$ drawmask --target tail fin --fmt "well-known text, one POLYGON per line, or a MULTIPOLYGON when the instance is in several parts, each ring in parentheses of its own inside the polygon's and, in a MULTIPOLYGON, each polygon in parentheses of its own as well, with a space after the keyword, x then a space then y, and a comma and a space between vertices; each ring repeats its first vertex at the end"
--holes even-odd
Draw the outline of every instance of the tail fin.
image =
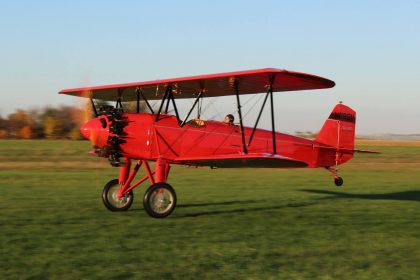
POLYGON ((349 107, 340 103, 335 106, 332 112, 329 117, 324 124, 322 128, 316 138, 316 142, 326 145, 331 146, 337 149, 344 149, 353 150, 354 148, 355 131, 356 117, 356 112, 349 107))

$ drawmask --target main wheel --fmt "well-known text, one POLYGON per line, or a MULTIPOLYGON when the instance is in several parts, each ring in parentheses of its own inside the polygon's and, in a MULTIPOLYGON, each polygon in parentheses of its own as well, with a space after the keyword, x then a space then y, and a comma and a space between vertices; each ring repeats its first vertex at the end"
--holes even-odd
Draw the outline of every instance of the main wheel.
POLYGON ((336 186, 342 186, 344 182, 342 178, 340 177, 338 177, 334 179, 334 182, 336 186))
POLYGON ((114 179, 110 181, 105 185, 105 186, 102 193, 102 199, 105 206, 105 207, 111 211, 124 211, 128 210, 131 206, 133 202, 134 196, 132 191, 120 198, 118 198, 118 193, 120 188, 119 181, 118 179, 114 179))
POLYGON ((165 183, 156 183, 148 188, 144 195, 143 204, 145 210, 151 217, 158 218, 164 218, 170 215, 173 211, 176 205, 177 200, 175 191, 169 184, 165 183))

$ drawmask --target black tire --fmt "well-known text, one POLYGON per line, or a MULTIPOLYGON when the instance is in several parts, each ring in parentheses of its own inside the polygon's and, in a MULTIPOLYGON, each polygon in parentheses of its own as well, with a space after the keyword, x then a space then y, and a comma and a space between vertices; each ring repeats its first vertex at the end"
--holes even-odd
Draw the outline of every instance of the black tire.
POLYGON ((111 211, 124 211, 128 210, 131 206, 133 202, 134 198, 133 192, 131 191, 126 195, 123 198, 119 199, 117 197, 118 192, 120 187, 118 179, 114 179, 110 181, 104 186, 104 188, 102 194, 102 200, 104 204, 105 207, 111 211))
POLYGON ((156 183, 148 188, 144 195, 143 204, 145 210, 151 217, 158 218, 164 218, 168 216, 172 213, 175 208, 177 200, 175 191, 169 184, 165 183, 156 183))
POLYGON ((342 178, 340 177, 338 177, 334 179, 334 181, 335 185, 339 187, 340 186, 342 186, 344 182, 342 178))

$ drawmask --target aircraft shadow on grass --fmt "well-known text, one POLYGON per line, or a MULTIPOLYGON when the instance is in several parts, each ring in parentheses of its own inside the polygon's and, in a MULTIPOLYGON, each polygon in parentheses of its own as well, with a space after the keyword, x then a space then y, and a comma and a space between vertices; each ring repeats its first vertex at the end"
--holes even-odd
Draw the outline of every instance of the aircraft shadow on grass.
POLYGON ((351 199, 358 199, 379 200, 388 200, 411 201, 416 201, 420 202, 420 191, 407 191, 390 193, 378 194, 359 194, 343 193, 331 191, 323 190, 319 190, 303 189, 299 191, 320 194, 325 194, 331 196, 319 198, 319 200, 326 199, 340 199, 344 198, 351 199))
POLYGON ((186 204, 176 206, 179 208, 198 207, 213 206, 236 205, 243 205, 244 208, 224 210, 222 208, 221 210, 207 211, 189 213, 177 215, 173 218, 180 218, 193 217, 206 216, 217 215, 230 214, 241 213, 254 212, 274 210, 289 208, 302 207, 309 206, 319 203, 317 202, 313 202, 291 203, 279 205, 275 205, 256 207, 246 207, 250 204, 263 203, 268 201, 266 200, 238 200, 236 201, 214 202, 208 203, 186 204))
MULTIPOLYGON (((319 204, 321 200, 326 200, 341 199, 345 198, 350 199, 386 200, 415 201, 420 202, 420 191, 410 191, 390 193, 380 194, 359 194, 343 193, 324 190, 302 189, 298 191, 319 194, 330 195, 326 197, 316 198, 310 202, 298 202, 276 205, 272 205, 256 207, 248 207, 253 204, 267 203, 267 200, 244 200, 222 201, 198 203, 181 204, 176 206, 179 208, 197 208, 211 206, 221 206, 241 205, 245 208, 231 209, 223 209, 223 206, 220 210, 204 211, 200 211, 176 215, 174 218, 182 218, 207 216, 255 212, 259 212, 282 209, 289 208, 304 207, 319 204)), ((139 211, 143 209, 135 209, 139 211)))
POLYGON ((182 214, 176 216, 176 218, 197 217, 202 216, 206 216, 228 214, 242 213, 264 211, 275 210, 287 208, 302 207, 311 206, 317 204, 322 200, 340 199, 344 198, 351 199, 383 200, 417 201, 420 202, 420 191, 409 191, 389 193, 379 194, 357 194, 334 192, 335 191, 319 190, 303 189, 299 191, 320 194, 325 194, 329 196, 316 199, 312 202, 290 203, 286 204, 256 207, 247 207, 247 205, 266 202, 265 200, 245 200, 203 203, 185 204, 177 206, 181 208, 215 206, 244 205, 244 208, 237 209, 206 211, 182 214))
POLYGON ((220 206, 227 205, 244 204, 248 204, 259 203, 263 201, 261 200, 244 200, 238 201, 240 200, 235 200, 233 201, 225 201, 215 202, 195 203, 185 204, 177 205, 177 208, 183 208, 196 207, 213 206, 222 205, 220 206))

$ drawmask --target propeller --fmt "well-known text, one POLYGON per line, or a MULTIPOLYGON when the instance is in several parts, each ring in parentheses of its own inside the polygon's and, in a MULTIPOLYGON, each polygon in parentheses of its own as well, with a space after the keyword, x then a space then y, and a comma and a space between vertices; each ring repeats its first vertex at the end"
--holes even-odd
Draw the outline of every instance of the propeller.
POLYGON ((107 157, 111 165, 117 167, 124 164, 121 159, 124 156, 120 144, 125 143, 125 137, 124 128, 128 123, 123 114, 124 113, 122 108, 116 108, 110 105, 106 102, 99 102, 96 107, 96 109, 98 116, 94 116, 94 111, 91 102, 91 92, 87 90, 81 93, 83 102, 79 106, 81 114, 77 118, 78 122, 81 127, 81 132, 86 138, 90 140, 93 145, 94 150, 91 152, 101 157, 107 157))

